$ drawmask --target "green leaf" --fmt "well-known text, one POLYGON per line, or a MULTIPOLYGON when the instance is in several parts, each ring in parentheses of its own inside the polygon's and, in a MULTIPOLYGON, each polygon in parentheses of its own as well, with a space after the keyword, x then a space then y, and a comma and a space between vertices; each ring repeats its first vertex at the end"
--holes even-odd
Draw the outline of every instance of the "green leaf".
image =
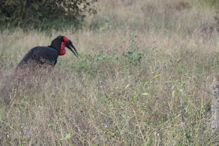
POLYGON ((34 9, 35 7, 35 10, 38 10, 39 9, 39 5, 37 3, 33 3, 32 5, 34 9))
POLYGON ((160 78, 160 74, 158 74, 154 76, 154 79, 156 79, 160 78))
POLYGON ((148 96, 150 94, 146 92, 141 94, 144 96, 148 96))
POLYGON ((151 139, 149 138, 145 144, 145 146, 150 146, 151 144, 151 139))
POLYGON ((64 138, 60 139, 61 140, 67 140, 71 138, 71 132, 67 134, 64 138))

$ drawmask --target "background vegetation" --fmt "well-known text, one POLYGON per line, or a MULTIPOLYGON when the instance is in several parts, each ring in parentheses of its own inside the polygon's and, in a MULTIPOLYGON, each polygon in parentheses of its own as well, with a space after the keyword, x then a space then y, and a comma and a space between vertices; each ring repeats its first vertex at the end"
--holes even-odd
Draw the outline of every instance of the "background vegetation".
POLYGON ((82 28, 76 31, 71 31, 74 29, 41 31, 35 30, 24 31, 19 28, 2 30, 0 34, 0 90, 8 80, 13 84, 11 77, 17 64, 29 49, 38 45, 49 45, 51 40, 61 33, 71 39, 80 53, 80 57, 76 59, 70 51, 63 57, 59 57, 58 63, 52 71, 43 76, 31 78, 10 92, 11 103, 7 105, 1 102, 0 111, 0 145, 92 145, 157 145, 218 145, 219 141, 218 131, 212 134, 210 129, 211 121, 210 104, 212 97, 212 88, 216 81, 215 77, 219 70, 219 26, 217 0, 212 6, 209 1, 187 0, 101 0, 94 5, 98 13, 87 17, 82 28))
POLYGON ((97 0, 1 0, 0 3, 0 16, 1 14, 0 22, 2 23, 2 27, 11 26, 9 27, 16 26, 14 27, 19 26, 25 29, 37 28, 38 29, 63 29, 61 25, 65 24, 65 27, 70 25, 75 27, 79 27, 79 26, 84 19, 85 16, 90 13, 95 13, 95 9, 93 9, 92 4, 97 0))

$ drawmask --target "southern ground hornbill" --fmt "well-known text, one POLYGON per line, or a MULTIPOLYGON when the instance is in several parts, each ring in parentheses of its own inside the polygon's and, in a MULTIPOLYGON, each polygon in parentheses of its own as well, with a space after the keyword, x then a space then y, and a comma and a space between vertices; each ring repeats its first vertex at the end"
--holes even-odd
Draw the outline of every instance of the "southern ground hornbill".
MULTIPOLYGON (((48 74, 48 70, 43 70, 45 66, 45 68, 50 68, 54 66, 57 62, 58 55, 59 56, 64 56, 66 52, 65 47, 69 48, 74 54, 77 58, 78 57, 78 53, 76 49, 72 43, 67 37, 63 36, 58 36, 50 43, 52 44, 47 47, 48 46, 38 46, 31 49, 24 57, 17 66, 15 74, 11 76, 9 80, 6 80, 6 82, 4 86, 0 91, 0 99, 3 99, 5 103, 9 103, 11 99, 10 95, 14 89, 16 89, 21 85, 30 88, 35 84, 35 81, 32 81, 32 76, 37 77, 39 74, 39 77, 43 77, 44 73, 47 73, 44 75, 51 75, 49 74, 48 74)), ((45 76, 45 78, 47 77, 49 76, 45 76)))
POLYGON ((37 65, 50 65, 54 66, 57 62, 57 60, 58 56, 62 56, 65 55, 66 52, 65 47, 69 48, 74 54, 77 58, 78 57, 78 53, 71 40, 64 36, 58 36, 52 41, 50 46, 38 46, 31 49, 24 57, 20 62, 15 70, 26 67, 27 64, 29 68, 30 67, 34 67, 37 65))

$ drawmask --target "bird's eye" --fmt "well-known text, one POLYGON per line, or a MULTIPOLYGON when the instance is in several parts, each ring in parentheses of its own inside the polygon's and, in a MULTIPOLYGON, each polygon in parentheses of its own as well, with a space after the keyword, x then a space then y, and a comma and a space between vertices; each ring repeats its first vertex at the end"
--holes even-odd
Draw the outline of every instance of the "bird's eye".
POLYGON ((64 42, 69 42, 69 39, 68 38, 64 36, 63 38, 64 42))

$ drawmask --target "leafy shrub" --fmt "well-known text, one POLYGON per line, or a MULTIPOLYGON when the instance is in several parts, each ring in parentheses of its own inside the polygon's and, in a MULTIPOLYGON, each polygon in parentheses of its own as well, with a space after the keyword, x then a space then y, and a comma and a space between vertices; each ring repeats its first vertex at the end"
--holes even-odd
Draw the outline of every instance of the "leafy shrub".
POLYGON ((81 22, 87 14, 95 12, 91 5, 93 5, 91 4, 97 0, 61 0, 63 1, 57 0, 12 0, 1 0, 0 3, 0 16, 1 14, 0 22, 6 24, 11 24, 14 26, 24 26, 43 27, 46 23, 45 28, 50 28, 60 23, 66 23, 66 22, 74 20, 74 24, 77 24, 81 22))
POLYGON ((135 66, 139 65, 143 56, 143 52, 139 49, 136 41, 135 40, 136 35, 133 33, 131 33, 131 39, 130 41, 131 43, 129 47, 125 53, 125 56, 126 58, 129 63, 135 65, 135 66))
POLYGON ((143 52, 139 50, 136 48, 129 48, 129 49, 126 54, 126 59, 127 57, 128 62, 136 66, 137 65, 139 65, 143 56, 143 52))

